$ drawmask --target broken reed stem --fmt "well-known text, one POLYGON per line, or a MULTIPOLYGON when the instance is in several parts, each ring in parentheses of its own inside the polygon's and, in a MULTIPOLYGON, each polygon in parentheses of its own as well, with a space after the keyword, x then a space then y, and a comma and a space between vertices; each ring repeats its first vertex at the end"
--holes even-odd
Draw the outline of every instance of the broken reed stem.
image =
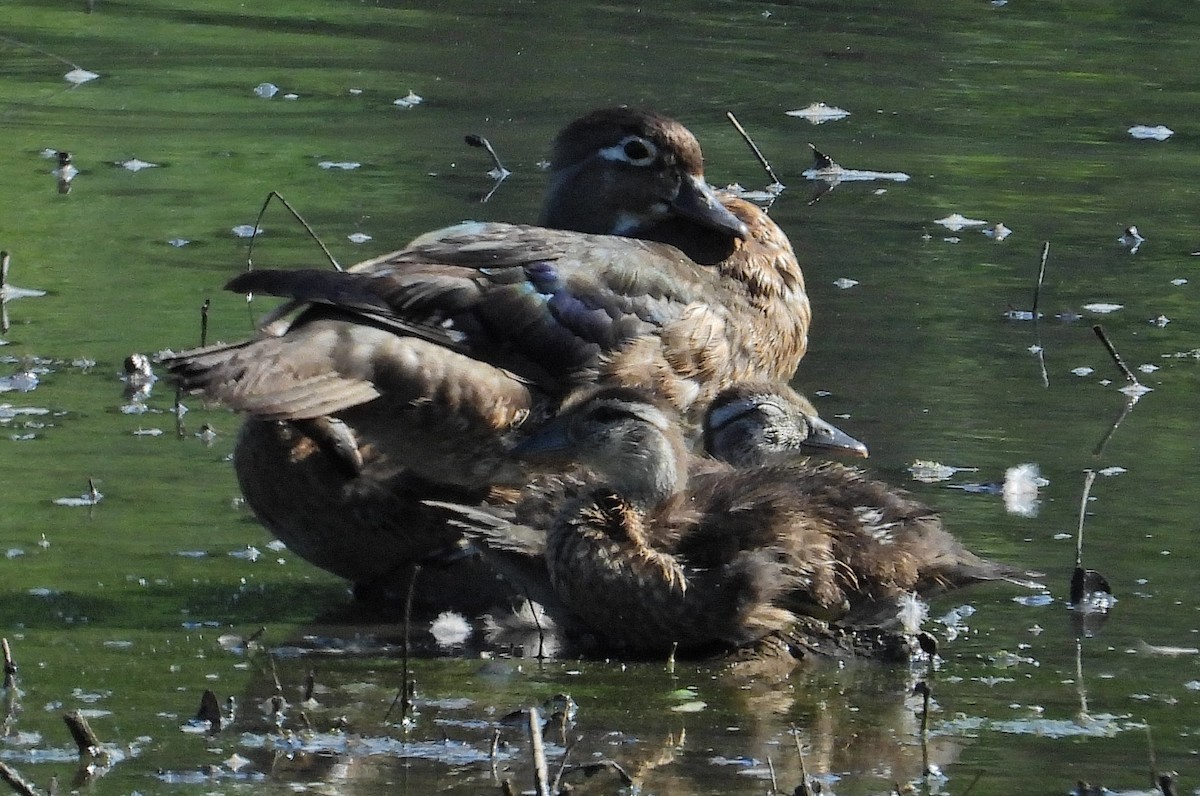
POLYGON ((805 760, 800 741, 798 731, 794 724, 790 724, 790 729, 796 748, 802 780, 801 784, 796 790, 797 796, 811 796, 812 792, 809 783, 809 777, 807 773, 805 760))
POLYGON ((315 691, 315 669, 310 669, 305 679, 305 688, 302 702, 308 702, 313 699, 315 691))
POLYGON ((1093 331, 1100 340, 1127 381, 1131 384, 1139 384, 1139 381, 1125 363, 1107 336, 1100 323, 1092 326, 1093 331))
POLYGON ((76 744, 81 758, 94 757, 100 754, 100 741, 81 712, 77 710, 63 715, 63 719, 67 726, 76 744))
POLYGON ((928 738, 929 718, 931 695, 931 690, 926 682, 919 682, 915 689, 922 695, 921 736, 921 741, 923 773, 927 775, 931 773, 929 758, 928 738))
POLYGON ((1080 506, 1078 519, 1077 534, 1076 567, 1082 567, 1082 560, 1083 538, 1086 508, 1090 493, 1090 490, 1096 478, 1096 471, 1087 468, 1085 475, 1083 491, 1080 506))
POLYGON ((0 778, 10 785, 15 792, 21 796, 41 796, 35 787, 23 779, 15 770, 5 763, 0 762, 0 778))
POLYGON ((1089 714, 1086 687, 1083 674, 1082 651, 1082 634, 1077 634, 1075 640, 1075 676, 1077 688, 1077 692, 1080 699, 1080 714, 1081 718, 1087 718, 1089 714))
POLYGON ((1050 241, 1045 241, 1040 262, 1040 266, 1033 299, 1031 316, 1035 324, 1038 316, 1038 309, 1040 298, 1040 294, 1042 290, 1050 246, 1050 241))
POLYGON ((315 241, 335 270, 342 272, 342 268, 322 241, 308 223, 284 197, 276 191, 272 190, 268 194, 256 219, 252 236, 247 250, 247 270, 253 270, 252 252, 261 229, 261 222, 272 199, 276 197, 304 228, 311 238, 315 241))
POLYGON ((403 629, 402 680, 401 687, 385 714, 384 723, 388 721, 397 703, 401 703, 401 723, 405 722, 412 707, 411 695, 415 690, 409 680, 410 636, 411 618, 416 582, 421 569, 420 564, 413 564, 410 575, 404 608, 403 629))
MULTIPOLYGON (((0 251, 0 304, 6 304, 7 295, 7 288, 10 264, 10 254, 6 251, 0 251)), ((7 333, 10 328, 10 324, 6 306, 2 314, 0 314, 0 332, 7 333)))
POLYGON ((15 687, 15 679, 17 667, 13 658, 9 641, 6 637, 0 640, 0 647, 2 647, 3 657, 3 688, 7 690, 15 687))
POLYGON ((531 743, 531 751, 534 769, 535 793, 539 796, 550 796, 548 777, 548 770, 545 756, 541 726, 540 713, 536 707, 530 707, 528 714, 528 726, 531 743))
POLYGON ((544 630, 540 621, 537 610, 537 604, 532 601, 528 594, 528 590, 525 590, 527 604, 534 622, 538 637, 539 645, 536 658, 539 662, 543 662, 546 658, 545 651, 545 639, 544 630))
POLYGON ((201 323, 200 346, 205 347, 207 343, 209 321, 210 299, 205 298, 201 308, 201 323))
POLYGON ((776 185, 782 186, 783 185, 773 170, 769 162, 741 124, 732 112, 727 112, 727 117, 744 140, 749 146, 772 181, 776 185))
POLYGON ((771 785, 771 793, 773 794, 778 792, 778 783, 776 774, 772 759, 770 755, 767 756, 767 761, 771 785))
POLYGON ((486 138, 477 134, 468 134, 464 136, 465 143, 472 147, 484 149, 492 159, 494 168, 497 173, 498 179, 502 180, 511 173, 508 169, 504 167, 490 141, 486 138))

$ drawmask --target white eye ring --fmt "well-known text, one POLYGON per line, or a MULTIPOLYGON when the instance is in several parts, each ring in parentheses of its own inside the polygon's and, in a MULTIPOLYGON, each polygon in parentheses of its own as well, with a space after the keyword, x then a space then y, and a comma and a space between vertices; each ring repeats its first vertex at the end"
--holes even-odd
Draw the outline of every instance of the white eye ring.
POLYGON ((651 165, 657 158, 657 148, 651 141, 639 136, 631 135, 624 138, 614 146, 601 149, 599 153, 602 158, 613 161, 641 167, 651 165))

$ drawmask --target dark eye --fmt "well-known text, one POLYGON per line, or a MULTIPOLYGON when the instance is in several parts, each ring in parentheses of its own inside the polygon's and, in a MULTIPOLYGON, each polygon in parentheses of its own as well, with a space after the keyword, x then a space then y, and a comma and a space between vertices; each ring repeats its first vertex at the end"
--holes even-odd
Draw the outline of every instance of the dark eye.
POLYGON ((623 149, 625 155, 631 162, 646 161, 653 157, 653 152, 647 142, 639 138, 634 138, 625 142, 623 149))

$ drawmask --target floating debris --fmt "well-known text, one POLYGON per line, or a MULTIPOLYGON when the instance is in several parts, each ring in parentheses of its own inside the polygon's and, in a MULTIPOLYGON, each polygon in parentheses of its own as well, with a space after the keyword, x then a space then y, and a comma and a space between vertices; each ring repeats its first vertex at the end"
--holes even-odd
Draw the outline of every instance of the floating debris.
POLYGON ((1182 286, 1188 284, 1188 279, 1184 278, 1175 278, 1169 282, 1174 286, 1182 286))
POLYGON ((233 227, 231 231, 236 237, 243 238, 249 238, 262 235, 265 231, 263 228, 252 225, 244 224, 233 227))
POLYGON ((737 183, 733 183, 724 187, 724 191, 747 201, 763 204, 773 203, 786 187, 777 183, 769 185, 762 189, 748 189, 737 183))
POLYGON ((1135 254, 1146 240, 1139 232, 1137 226, 1129 225, 1122 234, 1116 241, 1124 247, 1129 249, 1131 254, 1135 254))
POLYGON ((255 562, 261 558, 263 554, 256 547, 249 545, 241 550, 230 551, 229 556, 253 562, 255 562))
POLYGON ((1012 230, 1006 226, 1002 222, 998 222, 992 227, 983 229, 982 232, 984 235, 997 241, 1002 241, 1012 234, 1012 230))
POLYGON ((53 500, 54 504, 63 506, 74 507, 88 507, 97 505, 103 498, 103 494, 98 491, 93 481, 89 480, 89 491, 77 497, 64 497, 53 500))
POLYGON ((159 164, 145 161, 135 157, 129 160, 116 163, 120 167, 135 173, 142 170, 159 167, 159 164))
POLYGON ((856 286, 860 283, 856 280, 842 277, 834 281, 833 284, 840 289, 848 289, 856 286))
POLYGON ((787 111, 786 115, 805 119, 814 125, 840 120, 849 116, 850 112, 839 107, 829 105, 823 102, 815 102, 802 109, 787 111))
POLYGON ((1193 647, 1187 647, 1163 645, 1152 645, 1140 639, 1137 642, 1135 649, 1137 653, 1166 657, 1180 657, 1200 654, 1200 649, 1193 647))
POLYGON ((1094 373, 1094 368, 1087 366, 1080 366, 1069 371, 1074 375, 1081 377, 1085 377, 1094 373))
POLYGON ((925 483, 934 483, 947 480, 960 472, 976 472, 979 468, 969 467, 955 467, 928 460, 915 460, 908 468, 914 480, 925 483))
POLYGON ((97 79, 100 75, 91 71, 76 67, 64 75, 64 79, 73 84, 78 85, 97 79))
POLYGON ((1083 305, 1082 309, 1099 314, 1108 314, 1123 309, 1124 305, 1120 304, 1101 302, 1096 302, 1083 305))
POLYGON ((1149 319, 1148 324, 1156 326, 1159 328, 1164 328, 1171 320, 1164 315, 1160 315, 1156 317, 1149 319))
POLYGON ((177 248, 182 248, 188 246, 192 241, 188 239, 180 238, 174 238, 167 241, 168 245, 177 248))
POLYGON ((354 161, 322 161, 317 164, 321 169, 328 170, 354 170, 361 167, 361 163, 354 161))
POLYGON ((1033 517, 1037 516, 1039 506, 1038 493, 1039 488, 1047 486, 1050 482, 1041 476, 1038 465, 1033 463, 1026 463, 1009 468, 1006 472, 1005 480, 1002 492, 1006 510, 1011 514, 1023 517, 1033 517))
POLYGON ((988 223, 984 220, 968 218, 956 212, 950 215, 932 222, 940 225, 953 232, 968 228, 983 227, 988 223))
POLYGON ((355 232, 347 236, 349 241, 356 244, 362 244, 373 240, 372 236, 368 234, 360 232, 355 232))
POLYGON ((816 181, 821 181, 833 185, 847 181, 864 181, 885 180, 904 182, 912 178, 904 172, 883 172, 870 170, 848 169, 841 166, 810 143, 814 159, 814 165, 802 173, 805 178, 816 181))
POLYGON ((272 83, 265 82, 258 85, 253 89, 253 93, 259 97, 268 99, 273 97, 280 91, 279 87, 272 83))
POLYGON ((394 105, 402 109, 410 109, 424 102, 423 97, 416 95, 411 89, 406 96, 398 99, 393 102, 394 105))
POLYGON ((1154 390, 1136 381, 1135 382, 1127 384, 1117 390, 1132 398, 1137 399, 1154 390))
POLYGON ((1154 126, 1136 125, 1128 128, 1128 132, 1133 138, 1141 140, 1151 140, 1164 141, 1174 134, 1174 131, 1162 124, 1154 126))
POLYGON ((23 371, 10 376, 4 377, 0 377, 0 393, 10 391, 23 393, 32 391, 38 387, 39 383, 38 375, 32 371, 23 371))
POLYGON ((1100 476, 1110 477, 1122 474, 1128 471, 1126 468, 1119 466, 1110 466, 1097 471, 1100 476))

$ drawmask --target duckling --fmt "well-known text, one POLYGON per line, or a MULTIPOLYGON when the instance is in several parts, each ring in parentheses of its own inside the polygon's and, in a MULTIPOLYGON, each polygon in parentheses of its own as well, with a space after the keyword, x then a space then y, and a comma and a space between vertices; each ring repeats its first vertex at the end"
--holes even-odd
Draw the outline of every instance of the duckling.
MULTIPOLYGON (((593 473, 586 485, 561 501, 546 528, 543 551, 549 582, 560 603, 600 640, 601 648, 660 655, 676 643, 684 652, 743 646, 768 636, 801 635, 791 646, 816 650, 854 647, 842 628, 876 629, 880 614, 894 611, 898 599, 913 592, 924 594, 978 580, 1013 577, 1024 573, 976 556, 951 537, 932 510, 852 468, 831 462, 787 461, 739 465, 711 462, 698 466, 688 451, 678 415, 668 404, 639 390, 600 387, 572 399, 558 416, 518 444, 514 452, 526 457, 568 456, 593 473)), ((741 456, 712 440, 744 439, 757 433, 730 436, 721 421, 756 425, 786 416, 775 411, 782 406, 794 412, 796 395, 786 386, 739 385, 716 401, 709 414, 709 452, 741 456), (732 412, 732 403, 745 400, 746 412, 732 412)), ((514 513, 451 506, 484 545, 532 552, 539 549, 537 529, 518 524, 514 513)))
POLYGON ((944 527, 939 514, 904 491, 869 477, 863 470, 836 462, 801 457, 812 445, 802 441, 810 432, 809 401, 786 385, 758 382, 737 384, 721 392, 710 406, 704 422, 704 449, 710 456, 731 464, 742 471, 770 474, 778 487, 786 486, 805 496, 809 513, 829 529, 849 605, 860 617, 876 608, 887 610, 904 594, 914 592, 922 596, 980 581, 1005 580, 1027 587, 1038 587, 1037 574, 980 557, 970 551, 944 527))
POLYGON ((299 314, 250 341, 195 350, 165 360, 177 383, 249 414, 235 449, 234 465, 247 502, 276 535, 305 558, 354 581, 365 582, 457 542, 457 536, 428 521, 419 502, 397 505, 395 496, 437 484, 472 500, 491 485, 524 483, 524 470, 507 452, 522 423, 548 415, 563 396, 583 383, 609 382, 650 388, 687 413, 707 402, 719 387, 737 379, 789 377, 806 349, 810 311, 798 262, 784 233, 756 206, 713 191, 704 180, 700 146, 682 124, 653 112, 611 107, 573 121, 556 139, 543 224, 579 228, 581 232, 515 225, 467 223, 422 236, 401 251, 363 262, 344 273, 313 271, 251 271, 230 281, 229 289, 284 296, 299 314), (289 484, 307 484, 303 494, 289 484))

